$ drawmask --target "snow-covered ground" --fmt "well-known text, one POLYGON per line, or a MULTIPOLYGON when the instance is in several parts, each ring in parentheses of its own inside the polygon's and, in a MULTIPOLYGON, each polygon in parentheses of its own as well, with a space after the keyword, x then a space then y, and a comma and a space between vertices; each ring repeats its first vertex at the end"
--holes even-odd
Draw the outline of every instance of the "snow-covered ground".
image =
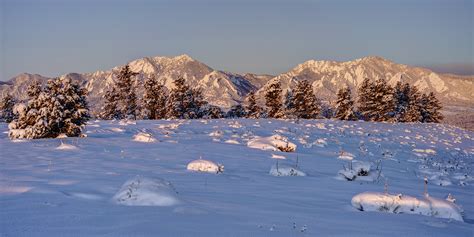
POLYGON ((7 139, 7 124, 0 124, 0 236, 299 236, 474 236, 474 133, 441 124, 394 124, 321 120, 280 121, 274 120, 241 120, 144 121, 133 123, 113 121, 91 121, 86 129, 87 138, 68 138, 25 141, 7 139), (371 200, 424 200, 424 177, 428 180, 427 191, 432 199, 424 202, 427 206, 445 199, 448 195, 463 212, 462 219, 436 218, 444 215, 424 215, 434 208, 423 209, 422 215, 407 215, 410 210, 380 211, 371 200), (226 166, 222 173, 197 172, 187 169, 189 162, 201 159, 226 166), (296 149, 285 153, 268 147, 276 147, 275 140, 282 140, 296 149), (293 169, 304 172, 305 176, 271 174, 293 169), (341 177, 341 173, 355 175, 353 182, 341 177), (278 139, 266 139, 276 135, 278 139))

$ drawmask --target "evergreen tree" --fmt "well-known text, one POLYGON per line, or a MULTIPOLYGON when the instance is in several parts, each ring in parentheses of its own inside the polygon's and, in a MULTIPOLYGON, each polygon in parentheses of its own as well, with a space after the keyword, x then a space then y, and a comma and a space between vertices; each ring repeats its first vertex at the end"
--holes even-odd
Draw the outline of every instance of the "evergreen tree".
POLYGON ((49 80, 45 89, 43 89, 36 84, 28 89, 30 99, 27 104, 18 104, 15 109, 18 116, 9 126, 10 130, 9 134, 10 138, 26 138, 30 139, 43 138, 54 138, 61 134, 64 134, 70 137, 81 135, 81 128, 89 118, 86 96, 86 91, 76 84, 73 84, 69 78, 62 78, 60 79, 53 79, 49 80))
POLYGON ((138 73, 131 71, 129 65, 124 65, 126 66, 122 67, 117 77, 116 89, 118 94, 118 109, 121 115, 121 118, 132 119, 136 119, 137 111, 138 107, 137 106, 137 98, 135 90, 135 83, 134 78, 138 73))
POLYGON ((118 109, 119 96, 117 91, 115 87, 113 87, 107 91, 104 95, 105 102, 102 108, 102 112, 100 113, 99 117, 103 119, 121 119, 123 116, 119 110, 118 109))
POLYGON ((421 112, 421 122, 426 123, 440 123, 443 118, 442 113, 441 115, 440 111, 442 107, 439 101, 435 96, 433 92, 431 92, 427 95, 428 94, 423 94, 421 100, 422 107, 421 112))
POLYGON ((223 118, 224 116, 224 114, 220 107, 212 105, 206 105, 203 109, 202 118, 207 119, 216 119, 223 118))
POLYGON ((405 122, 404 119, 405 115, 407 112, 410 100, 409 95, 410 97, 410 92, 411 86, 407 83, 403 84, 399 81, 396 85, 394 89, 393 96, 395 106, 394 111, 394 120, 398 122, 405 122))
POLYGON ((393 90, 386 82, 383 78, 380 78, 373 83, 369 79, 365 79, 359 89, 359 110, 361 114, 365 120, 374 121, 392 121, 394 114, 393 110, 394 110, 393 90))
POLYGON ((15 116, 13 112, 13 108, 15 104, 15 99, 10 95, 12 94, 7 93, 2 99, 0 102, 0 119, 1 119, 6 122, 9 123, 15 118, 15 116))
POLYGON ((409 97, 408 95, 409 100, 407 110, 403 117, 403 121, 406 122, 420 122, 422 119, 421 111, 422 107, 421 100, 421 95, 418 90, 416 86, 411 86, 409 92, 409 97))
POLYGON ((202 117, 205 112, 204 106, 208 103, 204 99, 201 88, 191 88, 185 84, 185 79, 181 77, 174 81, 174 87, 171 91, 166 104, 168 109, 167 114, 167 118, 193 119, 202 117))
POLYGON ((146 117, 149 119, 161 119, 165 118, 166 114, 166 92, 163 85, 160 84, 155 76, 145 79, 144 86, 143 106, 144 106, 146 117))
POLYGON ((256 101, 255 94, 253 91, 248 94, 247 99, 246 99, 248 104, 246 108, 245 107, 246 113, 246 117, 249 118, 257 119, 261 117, 262 109, 260 106, 259 107, 256 101))
POLYGON ((291 90, 288 90, 285 96, 284 106, 285 116, 287 118, 291 118, 295 117, 294 112, 295 114, 295 110, 294 99, 293 94, 291 90))
POLYGON ((169 118, 183 118, 184 114, 186 111, 185 103, 187 94, 187 92, 189 88, 185 83, 185 79, 181 77, 177 78, 179 79, 174 80, 174 87, 171 91, 167 101, 167 109, 168 107, 167 116, 169 118))
POLYGON ((371 119, 372 113, 372 109, 370 105, 373 97, 373 89, 374 85, 372 81, 370 79, 366 78, 365 78, 361 85, 359 86, 358 91, 358 110, 361 115, 363 119, 367 121, 371 119))
POLYGON ((320 104, 318 100, 315 95, 311 85, 307 80, 303 80, 298 82, 294 91, 293 98, 294 113, 297 118, 311 119, 316 118, 320 112, 320 104))
MULTIPOLYGON (((184 104, 184 108, 185 112, 183 118, 188 119, 195 119, 200 118, 203 116, 202 111, 207 111, 203 108, 207 105, 207 103, 204 99, 204 97, 201 89, 199 88, 188 88, 187 92, 186 90, 186 95, 184 104)), ((216 111, 216 108, 214 108, 214 111, 216 111)))
POLYGON ((354 102, 351 97, 351 90, 348 88, 350 87, 340 88, 337 94, 336 109, 336 113, 335 118, 342 120, 356 120, 356 115, 355 115, 353 106, 354 102))
POLYGON ((78 84, 72 83, 71 79, 67 78, 57 79, 49 80, 46 88, 46 92, 51 99, 51 103, 49 105, 48 117, 49 137, 56 137, 60 134, 64 134, 70 137, 75 137, 81 135, 81 128, 90 118, 87 100, 86 99, 86 90, 80 87, 78 84))
POLYGON ((374 108, 372 117, 373 121, 393 121, 393 111, 394 107, 393 92, 393 88, 389 85, 386 82, 383 78, 379 78, 374 85, 374 91, 373 104, 374 108))
POLYGON ((42 91, 42 87, 41 82, 37 81, 34 81, 33 83, 28 86, 27 90, 27 94, 31 100, 32 99, 38 97, 39 95, 42 91))
MULTIPOLYGON (((330 103, 320 103, 320 108, 321 106, 320 112, 320 116, 321 116, 328 119, 333 118, 335 115, 335 109, 331 107, 330 103)), ((356 117, 357 119, 357 115, 355 115, 356 117)))
POLYGON ((240 104, 236 104, 238 105, 233 105, 229 111, 227 113, 226 117, 229 118, 238 118, 245 117, 246 115, 245 108, 240 104))
POLYGON ((266 92, 265 95, 265 104, 267 108, 267 116, 270 118, 280 118, 284 117, 284 115, 282 107, 282 90, 279 82, 274 82, 268 87, 266 92))
POLYGON ((27 94, 30 100, 26 103, 19 103, 15 105, 13 111, 16 118, 9 124, 9 136, 11 139, 24 138, 31 139, 42 134, 34 134, 38 131, 34 131, 33 127, 42 125, 44 123, 38 119, 39 115, 39 111, 44 103, 44 101, 48 99, 44 93, 41 83, 38 80, 29 85, 27 89, 27 94))

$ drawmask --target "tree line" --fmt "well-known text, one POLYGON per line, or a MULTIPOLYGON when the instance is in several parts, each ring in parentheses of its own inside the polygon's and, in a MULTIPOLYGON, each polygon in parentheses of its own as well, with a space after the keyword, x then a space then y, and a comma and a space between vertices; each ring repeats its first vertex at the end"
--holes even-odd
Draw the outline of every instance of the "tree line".
MULTIPOLYGON (((235 105, 225 113, 220 107, 208 104, 205 100, 201 89, 191 87, 185 83, 185 79, 181 77, 173 81, 174 86, 170 91, 153 76, 144 79, 144 95, 140 100, 136 93, 135 74, 127 64, 118 72, 116 82, 104 95, 104 104, 97 116, 102 119, 196 119, 203 118, 207 119, 226 118, 282 118, 299 119, 334 118, 342 120, 362 120, 380 122, 440 122, 443 118, 440 112, 442 106, 433 93, 420 93, 416 86, 399 82, 393 88, 383 79, 374 80, 365 79, 358 89, 358 97, 356 102, 349 87, 338 89, 337 98, 333 107, 325 105, 317 97, 309 81, 305 80, 298 81, 294 89, 288 90, 283 96, 283 91, 279 82, 272 82, 263 92, 264 103, 258 103, 254 92, 250 92, 245 99, 244 103, 235 105)), ((91 116, 89 112, 86 96, 86 90, 67 78, 50 79, 44 87, 38 81, 29 86, 27 92, 29 99, 24 103, 17 103, 11 95, 7 94, 0 102, 1 119, 9 123, 10 138, 39 138, 56 137, 61 134, 69 136, 80 136, 81 128, 91 116)))

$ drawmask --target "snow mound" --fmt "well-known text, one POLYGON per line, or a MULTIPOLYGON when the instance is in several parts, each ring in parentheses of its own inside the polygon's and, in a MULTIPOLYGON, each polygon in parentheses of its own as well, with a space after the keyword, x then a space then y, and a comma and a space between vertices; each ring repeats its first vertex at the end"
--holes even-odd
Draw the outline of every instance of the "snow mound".
POLYGON ((171 183, 162 179, 156 178, 146 178, 138 176, 137 177, 130 179, 124 183, 118 192, 114 195, 113 199, 114 203, 121 205, 132 206, 172 206, 180 203, 180 202, 177 196, 177 193, 171 183))
POLYGON ((75 146, 70 144, 62 143, 60 143, 62 144, 57 147, 54 149, 61 150, 72 150, 79 149, 75 146))
POLYGON ((351 153, 345 151, 341 151, 339 154, 338 159, 345 160, 353 160, 355 156, 356 155, 354 155, 351 153))
POLYGON ((269 137, 257 137, 250 140, 247 144, 248 147, 257 149, 274 151, 295 152, 297 145, 287 140, 289 139, 280 135, 273 135, 269 137))
POLYGON ((240 144, 237 140, 231 139, 229 139, 225 141, 225 143, 232 144, 240 144))
POLYGON ((124 132, 125 130, 121 128, 115 127, 113 127, 109 129, 113 132, 124 132))
POLYGON ((155 142, 156 140, 152 135, 147 133, 141 132, 137 133, 139 134, 134 135, 133 140, 139 142, 143 142, 148 143, 155 142))
POLYGON ((453 219, 459 221, 463 221, 461 210, 457 205, 449 201, 430 197, 427 195, 422 199, 418 199, 414 197, 402 195, 402 194, 395 195, 373 192, 363 192, 365 193, 358 194, 353 197, 351 202, 353 207, 361 211, 374 211, 394 213, 398 213, 417 214, 441 218, 453 219))
POLYGON ((218 130, 214 131, 210 133, 209 132, 209 136, 214 137, 220 137, 225 133, 221 132, 223 131, 218 130))
POLYGON ((283 165, 273 165, 270 170, 269 174, 273 176, 306 176, 306 173, 294 167, 283 165))
POLYGON ((320 147, 326 147, 328 145, 326 140, 325 139, 321 139, 321 138, 313 142, 313 145, 320 147))
POLYGON ((199 159, 200 160, 195 160, 190 162, 187 166, 187 170, 197 171, 201 172, 216 173, 222 173, 224 170, 224 166, 220 164, 217 164, 211 161, 207 160, 199 159))
POLYGON ((341 170, 337 173, 345 179, 349 181, 352 181, 356 179, 357 177, 357 172, 355 170, 349 169, 346 168, 346 169, 341 170))
POLYGON ((271 156, 272 159, 286 159, 286 157, 281 155, 273 154, 271 156))

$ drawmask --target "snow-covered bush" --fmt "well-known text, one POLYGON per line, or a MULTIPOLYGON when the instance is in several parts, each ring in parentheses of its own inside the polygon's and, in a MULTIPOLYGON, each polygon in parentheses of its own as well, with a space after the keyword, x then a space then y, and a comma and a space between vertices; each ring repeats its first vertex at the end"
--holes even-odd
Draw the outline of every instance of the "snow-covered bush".
POLYGON ((356 171, 349 168, 345 168, 341 170, 337 173, 340 175, 344 178, 349 181, 354 181, 357 177, 357 173, 356 171))
POLYGON ((461 210, 457 205, 450 201, 438 199, 426 195, 421 199, 400 194, 396 195, 392 195, 387 193, 365 192, 364 193, 358 194, 353 197, 351 202, 353 207, 361 211, 374 211, 396 213, 417 214, 442 218, 453 219, 459 221, 463 221, 461 210))
POLYGON ((350 161, 348 167, 343 167, 345 168, 341 170, 337 173, 340 175, 344 178, 349 181, 353 181, 354 180, 358 177, 367 176, 369 176, 371 167, 371 165, 369 162, 357 161, 350 161))
POLYGON ((221 164, 217 164, 211 161, 207 160, 199 159, 200 160, 195 160, 190 162, 187 166, 187 170, 198 171, 200 172, 217 173, 215 174, 224 172, 224 166, 221 164))
POLYGON ((273 176, 306 176, 306 173, 294 167, 289 166, 285 165, 280 165, 276 164, 271 167, 269 174, 273 176))
POLYGON ((264 150, 278 151, 291 152, 295 152, 297 145, 287 140, 289 139, 280 135, 272 135, 274 136, 266 137, 257 137, 253 139, 250 140, 247 144, 248 147, 253 148, 264 150))
POLYGON ((135 206, 172 206, 180 203, 180 202, 177 196, 177 193, 171 183, 162 179, 158 178, 147 178, 139 176, 135 176, 137 177, 130 179, 123 184, 119 191, 115 194, 113 198, 113 202, 120 205, 135 206))

